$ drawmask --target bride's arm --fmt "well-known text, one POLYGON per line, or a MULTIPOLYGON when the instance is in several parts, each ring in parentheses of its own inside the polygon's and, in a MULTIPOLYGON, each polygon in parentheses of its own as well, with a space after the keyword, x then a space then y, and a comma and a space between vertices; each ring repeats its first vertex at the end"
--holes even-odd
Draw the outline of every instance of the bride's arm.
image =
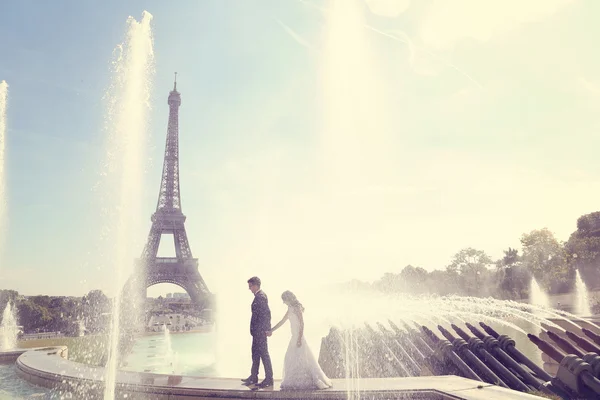
POLYGON ((280 322, 275 325, 267 334, 269 335, 273 332, 279 328, 286 322, 288 318, 288 314, 289 310, 288 310, 280 322))
POLYGON ((298 347, 301 347, 302 343, 302 341, 304 326, 303 314, 301 310, 297 309, 299 310, 296 310, 299 320, 299 334, 297 344, 298 347))

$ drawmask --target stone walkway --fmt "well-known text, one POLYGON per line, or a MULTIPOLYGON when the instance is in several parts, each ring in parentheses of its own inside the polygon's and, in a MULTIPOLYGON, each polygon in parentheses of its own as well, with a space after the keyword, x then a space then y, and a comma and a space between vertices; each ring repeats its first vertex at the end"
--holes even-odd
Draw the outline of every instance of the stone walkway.
MULTIPOLYGON (((118 371, 117 376, 117 392, 119 396, 127 394, 127 399, 161 400, 188 399, 371 399, 450 399, 481 400, 522 399, 539 400, 539 397, 456 376, 442 376, 399 378, 361 379, 357 381, 349 381, 342 379, 333 380, 334 388, 317 391, 280 391, 278 381, 273 388, 254 391, 242 384, 238 378, 209 378, 158 374, 124 371, 118 371), (349 389, 358 389, 359 394, 349 389)), ((103 390, 104 368, 91 366, 73 362, 66 359, 67 353, 66 346, 24 350, 22 355, 16 360, 19 376, 32 383, 46 387, 52 387, 76 393, 77 398, 101 398, 103 390)))

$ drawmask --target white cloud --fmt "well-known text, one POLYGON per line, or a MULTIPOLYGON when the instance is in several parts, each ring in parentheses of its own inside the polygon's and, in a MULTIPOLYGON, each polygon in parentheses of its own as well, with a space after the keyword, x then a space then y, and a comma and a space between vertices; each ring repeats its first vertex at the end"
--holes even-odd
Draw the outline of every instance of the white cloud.
POLYGON ((409 8, 410 4, 410 0, 364 0, 372 13, 374 14, 392 18, 396 17, 409 8))
POLYGON ((426 14, 421 27, 421 37, 426 44, 439 49, 450 49, 461 39, 470 38, 483 42, 490 40, 492 36, 505 33, 516 28, 521 24, 539 21, 555 13, 565 6, 569 4, 574 0, 529 0, 525 1, 517 0, 493 1, 495 2, 476 0, 433 0, 426 14))

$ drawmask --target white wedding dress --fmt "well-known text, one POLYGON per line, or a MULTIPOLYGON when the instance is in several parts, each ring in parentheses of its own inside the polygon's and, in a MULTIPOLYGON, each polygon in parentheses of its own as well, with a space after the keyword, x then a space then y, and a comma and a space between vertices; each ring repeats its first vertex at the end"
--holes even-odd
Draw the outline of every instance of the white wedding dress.
POLYGON ((297 345, 300 328, 300 321, 298 316, 292 308, 288 307, 288 316, 290 323, 292 336, 284 359, 283 378, 280 387, 283 390, 307 390, 324 389, 332 387, 331 381, 323 372, 309 347, 303 334, 301 341, 302 345, 299 348, 297 345))

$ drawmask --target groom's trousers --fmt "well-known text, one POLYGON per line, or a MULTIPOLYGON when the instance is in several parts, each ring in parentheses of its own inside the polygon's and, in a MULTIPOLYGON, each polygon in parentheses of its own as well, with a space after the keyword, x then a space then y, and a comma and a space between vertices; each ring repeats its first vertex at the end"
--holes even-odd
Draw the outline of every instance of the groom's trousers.
POLYGON ((257 335, 253 336, 252 345, 252 361, 251 376, 257 378, 258 376, 260 361, 262 359, 263 364, 265 372, 265 380, 273 381, 273 373, 271 361, 268 350, 267 335, 257 335))

